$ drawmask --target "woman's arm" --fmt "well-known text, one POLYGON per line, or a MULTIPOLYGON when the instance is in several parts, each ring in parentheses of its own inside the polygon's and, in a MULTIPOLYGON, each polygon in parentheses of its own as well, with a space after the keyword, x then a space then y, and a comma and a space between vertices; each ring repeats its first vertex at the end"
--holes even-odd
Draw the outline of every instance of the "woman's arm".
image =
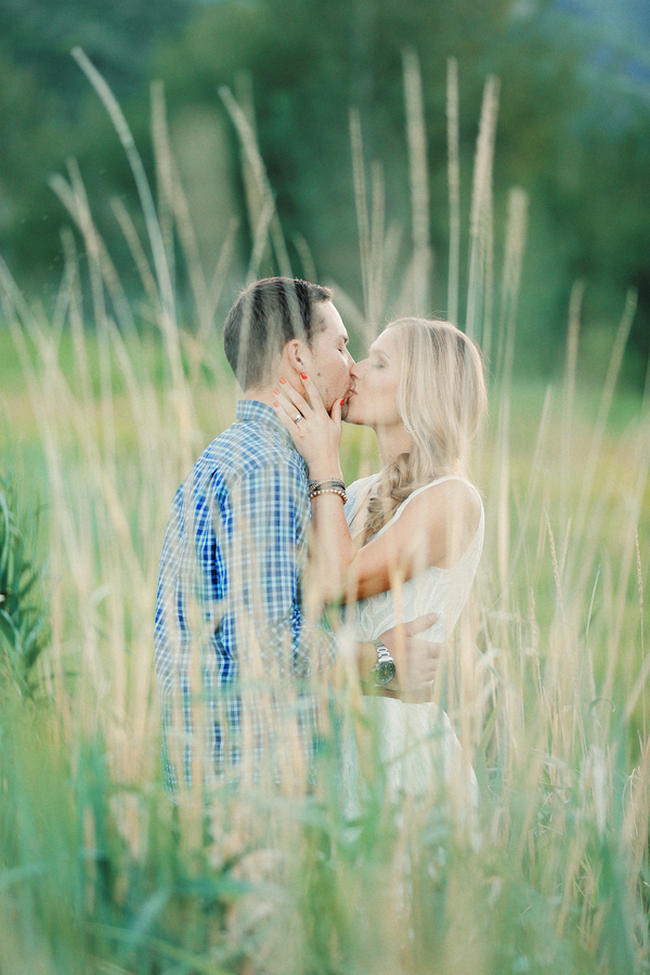
MULTIPOLYGON (((343 509, 342 499, 336 494, 322 494, 312 499, 312 520, 314 539, 311 554, 310 577, 314 579, 323 598, 353 601, 390 589, 431 565, 447 568, 453 566, 474 536, 480 517, 480 502, 477 492, 462 480, 450 480, 429 487, 407 501, 398 517, 374 539, 358 550, 353 543, 343 509)), ((326 411, 314 386, 308 379, 303 379, 308 399, 285 385, 286 396, 279 392, 276 410, 308 465, 310 480, 325 480, 342 477, 339 456, 341 403, 334 404, 331 415, 326 411), (297 424, 294 418, 299 414, 302 418, 297 424)))
POLYGON ((429 566, 452 567, 467 547, 475 533, 480 519, 480 501, 476 492, 464 481, 450 480, 427 488, 405 503, 399 516, 376 537, 359 549, 354 546, 338 495, 326 494, 312 499, 312 517, 314 528, 313 572, 321 590, 328 599, 341 597, 346 601, 355 601, 393 588, 429 566))
MULTIPOLYGON (((305 392, 304 397, 285 382, 273 390, 277 397, 273 407, 288 430, 296 446, 308 465, 310 482, 337 480, 343 481, 339 455, 341 434, 341 401, 336 401, 329 415, 314 384, 306 376, 302 379, 305 392)), ((316 587, 320 599, 327 601, 337 598, 344 591, 346 574, 357 552, 351 537, 345 516, 342 496, 334 493, 324 493, 312 498, 312 539, 307 589, 316 587)))
POLYGON ((348 567, 345 594, 348 599, 358 600, 395 587, 424 569, 434 565, 443 568, 451 568, 458 560, 469 544, 478 527, 481 507, 478 494, 465 481, 451 480, 430 486, 405 502, 399 516, 374 538, 356 552, 348 567))

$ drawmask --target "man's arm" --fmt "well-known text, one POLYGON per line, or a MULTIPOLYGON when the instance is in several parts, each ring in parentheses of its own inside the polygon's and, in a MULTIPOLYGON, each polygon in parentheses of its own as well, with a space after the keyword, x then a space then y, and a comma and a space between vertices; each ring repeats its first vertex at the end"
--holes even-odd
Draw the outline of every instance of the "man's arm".
POLYGON ((428 699, 438 667, 442 644, 424 639, 419 635, 433 625, 439 616, 435 613, 429 613, 407 623, 399 624, 382 634, 379 639, 388 648, 395 663, 396 669, 395 677, 388 683, 375 689, 369 679, 372 669, 377 662, 377 652, 375 643, 366 643, 358 644, 358 664, 360 680, 364 683, 367 693, 390 697, 428 699))

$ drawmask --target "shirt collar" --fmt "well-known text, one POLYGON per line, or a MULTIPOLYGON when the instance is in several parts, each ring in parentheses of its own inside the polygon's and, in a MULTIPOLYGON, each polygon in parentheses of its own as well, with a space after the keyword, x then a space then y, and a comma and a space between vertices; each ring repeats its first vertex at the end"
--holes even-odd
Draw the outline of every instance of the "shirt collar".
POLYGON ((252 422, 261 423, 270 427, 276 432, 280 434, 284 442, 289 446, 304 460, 297 450, 288 431, 276 414, 273 408, 257 400, 242 399, 237 401, 236 408, 236 419, 241 422, 252 422))

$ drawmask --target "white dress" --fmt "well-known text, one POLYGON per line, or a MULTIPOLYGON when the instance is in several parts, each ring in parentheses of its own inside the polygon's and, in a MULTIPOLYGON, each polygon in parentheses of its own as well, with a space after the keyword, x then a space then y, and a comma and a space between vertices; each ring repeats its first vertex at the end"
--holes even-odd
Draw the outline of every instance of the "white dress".
MULTIPOLYGON (((396 699, 373 697, 364 699, 364 713, 376 730, 386 787, 392 798, 431 796, 453 789, 457 799, 459 790, 465 794, 464 805, 475 806, 477 799, 477 785, 474 771, 465 757, 446 713, 432 703, 404 703, 396 699)), ((408 621, 430 612, 437 612, 438 620, 421 636, 441 642, 449 638, 468 596, 482 552, 484 532, 484 512, 481 502, 479 523, 471 542, 453 568, 428 567, 402 584, 398 597, 390 590, 354 603, 354 624, 356 639, 371 642, 400 621, 408 621)), ((379 474, 355 482, 347 488, 346 518, 349 524, 370 493, 379 474)), ((360 757, 357 747, 349 750, 344 763, 345 790, 351 800, 351 808, 359 807, 354 795, 359 775, 356 767, 360 757)), ((413 492, 398 508, 391 519, 374 537, 378 537, 396 521, 414 498, 429 487, 451 479, 470 483, 461 478, 451 475, 437 479, 413 492)))

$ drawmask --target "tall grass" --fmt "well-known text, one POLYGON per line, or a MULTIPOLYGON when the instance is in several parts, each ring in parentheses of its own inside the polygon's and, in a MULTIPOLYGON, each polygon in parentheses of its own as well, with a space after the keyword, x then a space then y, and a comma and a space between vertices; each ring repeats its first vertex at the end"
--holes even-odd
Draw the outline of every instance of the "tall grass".
MULTIPOLYGON (((5 684, 0 712, 2 871, 0 878, 0 972, 339 972, 629 973, 648 971, 648 836, 650 789, 644 613, 649 529, 650 414, 648 401, 615 437, 607 425, 634 300, 626 305, 593 421, 581 411, 579 288, 570 307, 565 375, 538 397, 514 383, 512 369, 527 206, 521 190, 512 191, 500 275, 495 274, 491 186, 498 90, 493 79, 486 86, 472 194, 466 324, 489 352, 492 378, 491 416, 474 471, 487 503, 487 543, 474 598, 442 663, 436 690, 478 775, 480 796, 477 822, 469 826, 452 792, 426 804, 408 796, 395 811, 355 682, 342 682, 339 720, 358 737, 364 793, 353 828, 341 803, 336 753, 326 749, 316 787, 215 794, 207 805, 189 798, 173 805, 163 793, 159 764, 159 713, 152 666, 153 607, 160 548, 171 497, 203 446, 230 422, 236 393, 221 360, 215 307, 230 285, 231 234, 208 280, 199 267, 188 207, 168 139, 161 89, 153 90, 157 186, 152 191, 123 113, 92 66, 79 52, 76 57, 107 107, 131 165, 142 205, 144 237, 135 220, 116 203, 116 214, 140 275, 142 294, 127 297, 99 233, 77 168, 53 182, 78 232, 64 237, 65 273, 52 316, 22 295, 5 264, 0 265, 2 312, 18 356, 44 463, 51 640, 35 666, 46 698, 36 706, 5 684), (195 328, 179 320, 179 259, 190 282, 195 328), (74 240, 80 240, 88 259, 88 279, 82 278, 74 240)), ((388 312, 399 230, 384 225, 382 168, 374 162, 368 185, 360 119, 353 112, 351 127, 364 302, 363 313, 341 291, 339 305, 370 332, 388 312)), ((425 216, 427 179, 420 76, 415 57, 404 60, 408 146, 413 197, 412 256, 396 306, 408 311, 411 298, 428 311, 433 285, 425 216)), ((242 142, 254 243, 247 273, 254 278, 269 242, 280 270, 289 271, 288 254, 248 112, 225 90, 220 93, 242 142)), ((450 196, 452 218, 449 302, 451 317, 460 317, 459 280, 458 85, 454 64, 449 68, 450 196)), ((349 481, 377 462, 368 436, 346 430, 343 463, 349 481)))

